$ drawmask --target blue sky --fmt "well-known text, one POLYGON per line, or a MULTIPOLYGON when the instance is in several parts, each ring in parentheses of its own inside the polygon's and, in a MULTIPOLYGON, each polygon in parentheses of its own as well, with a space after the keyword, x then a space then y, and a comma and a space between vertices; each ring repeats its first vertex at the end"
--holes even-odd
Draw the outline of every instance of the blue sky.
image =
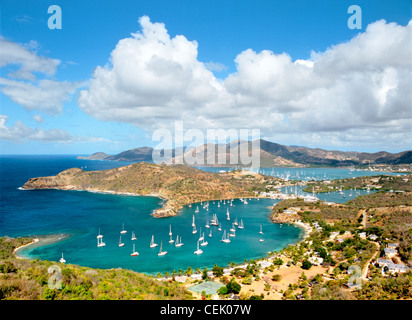
MULTIPOLYGON (((411 60, 396 56, 395 48, 411 50, 410 35, 411 1, 214 1, 194 1, 178 0, 156 1, 44 1, 0 0, 0 32, 4 46, 0 48, 0 131, 0 153, 5 154, 46 153, 87 154, 100 151, 112 154, 143 145, 156 146, 151 133, 158 127, 173 129, 174 120, 183 120, 186 128, 260 128, 262 137, 278 143, 342 150, 397 151, 411 149, 410 94, 402 94, 409 83, 404 73, 411 75, 411 60), (148 87, 142 92, 134 90, 135 83, 146 83, 143 72, 131 65, 129 74, 116 72, 129 69, 127 57, 137 57, 118 44, 123 39, 129 39, 131 50, 152 49, 161 43, 168 47, 164 54, 162 76, 179 62, 180 68, 199 71, 189 80, 186 72, 161 88, 148 87), (49 30, 47 7, 55 4, 62 8, 62 30, 49 30), (346 11, 352 3, 362 8, 362 29, 349 29, 347 23, 350 16, 346 11), (387 45, 395 52, 374 52, 374 42, 382 48, 384 40, 378 34, 387 33, 392 38, 406 37, 409 41, 387 45), (144 36, 151 46, 142 46, 142 39, 132 38, 131 33, 144 34, 145 29, 155 30, 153 37, 144 36), (339 63, 359 67, 346 75, 336 76, 339 63), (97 87, 104 77, 94 73, 98 66, 105 69, 104 76, 117 81, 97 87), (309 71, 293 68, 297 59, 305 65, 316 63, 309 71), (179 34, 183 36, 181 53, 173 42, 179 34), (375 86, 358 89, 369 79, 378 79, 375 86), (189 95, 197 90, 208 92, 203 99, 189 95), (332 65, 321 72, 308 76, 311 69, 332 65), (368 59, 369 51, 374 62, 363 68, 362 59, 368 59), (145 93, 164 98, 152 103, 145 93), (345 87, 344 79, 351 83, 359 81, 359 86, 345 87), (296 79, 306 78, 305 83, 295 86, 296 79), (386 22, 367 29, 382 18, 386 22), (120 58, 114 62, 110 59, 112 52, 120 58), (34 90, 32 95, 27 94, 27 85, 34 90), (223 109, 232 114, 220 117, 223 109), (318 86, 308 87, 308 83, 320 82, 318 86), (178 60, 169 60, 167 51, 178 60), (364 34, 358 41, 352 40, 359 34, 364 34), (380 69, 376 74, 371 75, 371 70, 380 69), (354 53, 361 46, 359 57, 354 53), (323 118, 322 111, 331 115, 323 118), (218 87, 219 93, 209 91, 218 87), (334 105, 333 96, 340 101, 334 105), (16 59, 19 54, 28 58, 16 59), (149 20, 138 20, 145 15, 149 20), (49 98, 51 91, 58 93, 49 98), (267 69, 270 75, 261 73, 267 69), (337 85, 329 86, 330 80, 337 85), (395 103, 399 110, 393 110, 395 103)), ((150 52, 151 58, 158 52, 150 52)))

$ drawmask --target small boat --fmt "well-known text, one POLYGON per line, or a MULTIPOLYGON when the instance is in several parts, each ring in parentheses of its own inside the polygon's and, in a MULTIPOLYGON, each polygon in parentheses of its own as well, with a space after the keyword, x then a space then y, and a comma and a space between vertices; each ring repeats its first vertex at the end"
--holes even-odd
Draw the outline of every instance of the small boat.
POLYGON ((178 235, 176 238, 175 246, 177 247, 181 247, 183 244, 181 241, 181 236, 180 239, 178 235))
POLYGON ((263 235, 262 229, 262 225, 261 224, 259 233, 263 235))
POLYGON ((193 214, 192 227, 195 227, 195 217, 193 214))
POLYGON ((195 213, 199 213, 199 207, 197 206, 195 210, 195 213))
POLYGON ((199 240, 197 243, 197 250, 193 252, 195 253, 193 254, 199 255, 203 253, 203 252, 199 247, 199 240))
POLYGON ((230 215, 228 207, 227 210, 227 220, 230 221, 230 215))
POLYGON ((104 247, 106 245, 103 241, 102 238, 103 240, 103 235, 100 234, 100 227, 99 229, 99 235, 97 237, 97 247, 104 247))
POLYGON ((151 240, 150 244, 150 248, 153 248, 158 246, 158 244, 154 242, 154 236, 153 234, 151 240))
POLYGON ((232 226, 229 230, 231 232, 235 232, 236 229, 235 228, 233 223, 232 226))
POLYGON ((166 252, 168 251, 162 251, 162 242, 161 240, 160 250, 158 254, 158 256, 162 256, 168 253, 166 252))
POLYGON ((226 237, 226 231, 225 229, 221 240, 221 241, 225 243, 230 243, 230 239, 226 237))
POLYGON ((171 225, 169 225, 169 236, 172 236, 171 225))
POLYGON ((196 234, 197 232, 195 225, 193 228, 192 234, 196 234))
POLYGON ((211 239, 212 235, 212 229, 210 229, 209 236, 211 239))
POLYGON ((264 242, 264 238, 263 240, 262 238, 258 241, 263 242, 264 242))
POLYGON ((170 233, 170 238, 169 243, 174 243, 174 241, 171 234, 170 233))
POLYGON ((243 221, 241 218, 241 221, 239 225, 238 224, 238 229, 244 229, 243 221))
POLYGON ((133 250, 131 254, 131 256, 136 256, 140 254, 136 251, 135 250, 135 245, 133 242, 133 250))
POLYGON ((209 222, 207 219, 205 227, 208 228, 210 228, 209 222))
POLYGON ((137 239, 135 235, 134 231, 132 231, 132 235, 131 239, 132 241, 137 239))
POLYGON ((209 243, 208 242, 204 240, 204 232, 202 238, 203 238, 202 241, 201 246, 205 246, 209 243))
POLYGON ((200 241, 204 240, 204 236, 201 231, 201 228, 200 230, 200 234, 199 241, 200 241))
POLYGON ((118 246, 120 247, 124 246, 124 244, 123 242, 122 244, 121 237, 120 235, 119 242, 118 246))
POLYGON ((61 263, 65 263, 66 261, 63 256, 63 252, 62 255, 62 256, 59 261, 61 263))
POLYGON ((233 224, 237 226, 238 225, 238 221, 236 216, 234 223, 233 224))
POLYGON ((122 231, 119 232, 122 234, 126 234, 127 232, 124 228, 124 223, 122 226, 122 231))
POLYGON ((218 231, 222 231, 221 224, 220 222, 218 229, 218 231))

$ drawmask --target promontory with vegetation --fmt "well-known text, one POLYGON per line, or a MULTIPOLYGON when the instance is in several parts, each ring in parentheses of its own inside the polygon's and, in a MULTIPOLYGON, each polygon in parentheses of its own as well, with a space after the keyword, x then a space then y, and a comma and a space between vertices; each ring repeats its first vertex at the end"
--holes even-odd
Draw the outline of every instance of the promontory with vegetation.
POLYGON ((54 176, 31 178, 23 185, 22 189, 42 189, 83 190, 97 192, 107 192, 157 196, 167 200, 163 208, 156 210, 154 217, 174 216, 182 206, 196 202, 223 199, 230 199, 244 197, 254 197, 257 193, 264 190, 264 186, 267 181, 277 180, 275 178, 239 170, 222 173, 212 173, 203 171, 183 165, 163 165, 141 162, 114 169, 99 171, 85 171, 78 168, 68 169, 54 176))

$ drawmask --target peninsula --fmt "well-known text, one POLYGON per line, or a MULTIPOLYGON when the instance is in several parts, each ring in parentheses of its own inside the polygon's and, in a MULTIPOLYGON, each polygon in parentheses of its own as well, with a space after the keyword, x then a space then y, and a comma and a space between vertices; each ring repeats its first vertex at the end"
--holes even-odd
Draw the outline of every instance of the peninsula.
POLYGON ((78 190, 136 195, 157 196, 166 200, 164 206, 153 213, 154 217, 162 217, 175 216, 181 207, 195 202, 246 197, 254 197, 260 192, 265 190, 265 185, 278 179, 247 171, 238 170, 222 173, 212 173, 203 171, 183 165, 163 165, 141 162, 109 170, 95 171, 85 171, 78 168, 67 169, 54 176, 31 178, 23 185, 22 189, 45 189, 78 190))

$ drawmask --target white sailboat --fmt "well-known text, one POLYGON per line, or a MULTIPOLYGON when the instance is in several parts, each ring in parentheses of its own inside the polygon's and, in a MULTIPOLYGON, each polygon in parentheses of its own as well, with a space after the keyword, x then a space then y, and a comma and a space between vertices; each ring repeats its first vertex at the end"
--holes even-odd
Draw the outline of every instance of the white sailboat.
POLYGON ((243 221, 241 218, 241 221, 239 225, 238 224, 238 229, 244 229, 243 221))
POLYGON ((133 250, 131 254, 131 256, 136 256, 140 254, 136 251, 135 250, 135 245, 133 242, 133 250))
POLYGON ((203 246, 209 245, 208 244, 208 242, 206 241, 204 241, 204 237, 203 235, 203 239, 200 245, 203 246))
POLYGON ((124 228, 124 224, 122 224, 122 231, 119 232, 122 234, 126 234, 127 232, 124 228))
POLYGON ((158 256, 162 256, 168 253, 166 252, 168 251, 162 251, 162 242, 161 240, 160 250, 158 254, 158 256))
POLYGON ((150 244, 150 248, 153 248, 158 246, 158 244, 154 242, 154 236, 153 234, 151 240, 150 244))
POLYGON ((195 227, 195 217, 193 214, 192 227, 195 227))
POLYGON ((234 223, 232 223, 232 227, 228 230, 231 232, 235 232, 236 228, 235 230, 234 223))
POLYGON ((132 235, 131 239, 132 241, 137 239, 135 235, 134 231, 132 231, 132 235))
POLYGON ((262 226, 263 225, 260 225, 260 229, 259 233, 263 235, 262 226))
POLYGON ((203 253, 204 252, 200 249, 199 248, 199 240, 197 243, 197 249, 198 250, 194 251, 194 254, 198 255, 203 253))
POLYGON ((212 229, 210 229, 209 236, 211 239, 212 235, 212 229))
POLYGON ((181 247, 183 244, 181 241, 181 236, 180 239, 178 235, 176 238, 175 246, 177 247, 181 247))
POLYGON ((222 240, 221 241, 225 243, 230 243, 230 239, 226 237, 226 231, 225 229, 222 237, 222 240))
POLYGON ((199 213, 199 207, 197 206, 195 210, 195 213, 199 213))
POLYGON ((65 263, 66 261, 63 256, 63 252, 62 255, 62 256, 59 261, 61 263, 65 263))
POLYGON ((195 225, 193 228, 192 234, 196 234, 197 232, 195 225))
POLYGON ((218 231, 222 231, 221 224, 220 222, 219 224, 218 231))
POLYGON ((103 240, 103 235, 100 234, 100 227, 99 229, 99 235, 97 237, 97 247, 104 247, 106 245, 103 241, 102 238, 103 240))
POLYGON ((230 215, 228 207, 227 210, 227 220, 230 221, 230 215))
POLYGON ((124 242, 123 244, 121 240, 121 236, 120 234, 119 242, 118 246, 120 247, 124 246, 124 242))
POLYGON ((234 223, 233 223, 236 227, 238 225, 238 221, 236 216, 234 223))
POLYGON ((169 243, 174 243, 174 241, 171 234, 170 233, 170 238, 169 243))
POLYGON ((169 236, 172 236, 171 225, 169 225, 169 236))
POLYGON ((205 227, 208 228, 210 228, 209 221, 208 219, 206 222, 206 223, 205 227))
POLYGON ((202 241, 204 238, 203 234, 202 236, 201 227, 200 229, 200 234, 199 241, 202 241))

